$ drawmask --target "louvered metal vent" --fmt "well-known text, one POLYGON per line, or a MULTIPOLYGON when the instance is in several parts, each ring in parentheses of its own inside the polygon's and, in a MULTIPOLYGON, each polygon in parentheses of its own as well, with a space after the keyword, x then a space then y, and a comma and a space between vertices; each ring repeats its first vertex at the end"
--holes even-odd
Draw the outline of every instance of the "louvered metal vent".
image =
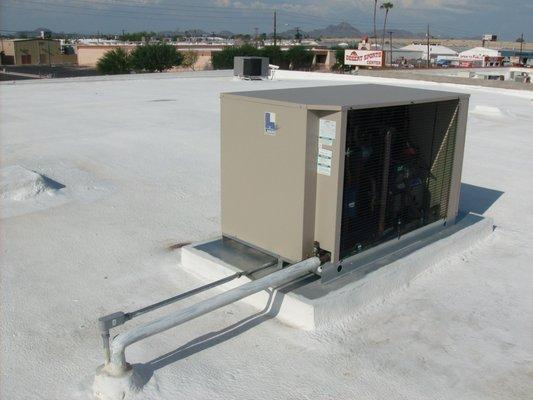
POLYGON ((349 110, 347 117, 346 148, 340 245, 340 259, 344 258, 385 241, 446 217, 452 173, 457 125, 458 100, 357 110, 349 110))

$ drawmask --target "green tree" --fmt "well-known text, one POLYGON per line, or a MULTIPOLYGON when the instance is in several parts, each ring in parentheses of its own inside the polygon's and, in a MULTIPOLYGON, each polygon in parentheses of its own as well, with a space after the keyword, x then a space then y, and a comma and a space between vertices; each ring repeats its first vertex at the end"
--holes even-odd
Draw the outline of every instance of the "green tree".
POLYGON ((191 68, 194 72, 195 68, 195 63, 197 62, 198 58, 198 52, 192 50, 188 50, 184 52, 182 52, 183 59, 181 63, 182 66, 186 68, 191 68))
POLYGON ((290 65, 290 68, 295 70, 302 69, 309 69, 311 68, 314 56, 312 53, 303 46, 293 46, 285 53, 290 65))
POLYGON ((342 70, 345 66, 344 62, 345 58, 345 49, 343 48, 338 47, 333 49, 335 52, 335 58, 336 62, 335 63, 332 67, 333 70, 342 70))
POLYGON ((126 33, 120 36, 120 40, 126 41, 139 42, 144 38, 148 40, 152 37, 156 37, 157 35, 155 32, 151 31, 139 31, 141 32, 126 33))
POLYGON ((302 32, 301 34, 299 27, 297 27, 296 30, 294 37, 297 42, 297 43, 301 43, 302 36, 302 32))
POLYGON ((142 72, 156 72, 154 71, 162 72, 176 66, 180 65, 184 57, 174 48, 176 47, 166 44, 154 44, 152 45, 145 45, 136 47, 132 52, 130 58, 132 67, 135 71, 142 72))
POLYGON ((283 69, 288 69, 289 65, 289 61, 287 57, 286 52, 283 52, 279 46, 264 46, 260 51, 260 56, 269 58, 269 63, 276 65, 283 69))
POLYGON ((100 73, 105 74, 125 74, 129 73, 131 69, 129 57, 127 53, 121 48, 117 48, 107 52, 98 60, 97 65, 97 69, 100 73))
POLYGON ((380 9, 384 9, 385 11, 385 15, 383 29, 382 39, 382 43, 381 50, 384 50, 385 38, 386 29, 387 19, 389 11, 393 8, 393 3, 389 2, 384 2, 380 7, 380 9))

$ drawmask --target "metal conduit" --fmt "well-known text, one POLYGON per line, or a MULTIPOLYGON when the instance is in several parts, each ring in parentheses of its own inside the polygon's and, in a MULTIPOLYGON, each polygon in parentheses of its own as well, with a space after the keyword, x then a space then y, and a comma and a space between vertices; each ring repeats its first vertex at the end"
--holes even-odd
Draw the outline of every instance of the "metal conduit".
POLYGON ((99 318, 99 328, 102 341, 102 345, 106 364, 110 363, 110 345, 109 341, 110 335, 110 329, 117 327, 136 317, 160 308, 174 303, 197 294, 244 276, 250 276, 274 265, 279 262, 276 260, 264 264, 254 269, 244 272, 238 272, 229 276, 180 294, 134 311, 125 313, 120 311, 99 318))
POLYGON ((259 279, 247 283, 223 293, 153 321, 145 325, 139 326, 116 336, 112 341, 110 362, 105 366, 109 373, 115 375, 122 375, 129 367, 125 358, 125 350, 127 346, 146 338, 167 330, 251 295, 264 290, 270 287, 274 288, 310 273, 316 273, 320 265, 319 258, 313 257, 275 272, 259 279))
POLYGON ((244 276, 249 276, 261 271, 278 263, 277 259, 274 261, 268 262, 252 270, 243 272, 238 272, 229 276, 199 287, 177 295, 170 298, 148 306, 132 312, 126 313, 125 316, 127 320, 134 318, 146 313, 162 307, 171 304, 207 290, 221 285, 244 276))

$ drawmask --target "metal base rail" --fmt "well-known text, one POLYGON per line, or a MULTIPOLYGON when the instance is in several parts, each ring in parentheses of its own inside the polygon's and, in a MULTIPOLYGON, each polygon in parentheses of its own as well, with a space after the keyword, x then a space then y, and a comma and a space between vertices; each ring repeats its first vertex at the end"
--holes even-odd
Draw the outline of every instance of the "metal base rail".
MULTIPOLYGON (((128 314, 120 312, 103 317, 99 321, 101 333, 104 344, 105 363, 104 368, 105 373, 111 376, 123 376, 130 368, 125 358, 125 351, 126 347, 136 342, 172 328, 251 295, 272 287, 276 287, 312 273, 319 273, 320 261, 318 257, 313 257, 253 281, 248 282, 238 287, 175 312, 144 325, 139 326, 116 336, 109 346, 109 329, 120 325, 127 321, 127 316, 131 318, 171 303, 233 279, 243 276, 242 272, 174 297, 128 314)), ((249 275, 274 264, 264 265, 253 271, 246 273, 249 275)))

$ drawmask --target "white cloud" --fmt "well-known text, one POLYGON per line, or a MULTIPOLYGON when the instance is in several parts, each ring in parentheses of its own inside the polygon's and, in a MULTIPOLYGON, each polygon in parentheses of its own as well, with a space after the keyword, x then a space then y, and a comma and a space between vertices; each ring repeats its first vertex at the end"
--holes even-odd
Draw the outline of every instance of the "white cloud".
MULTIPOLYGON (((296 2, 288 2, 284 3, 255 0, 250 1, 242 0, 212 0, 212 4, 222 7, 245 9, 266 9, 270 10, 274 9, 320 15, 325 14, 332 14, 343 10, 356 9, 366 11, 373 9, 373 0, 315 0, 296 2)), ((490 4, 493 0, 486 1, 480 0, 393 0, 394 9, 411 12, 436 10, 457 13, 471 13, 480 9, 495 8, 497 3, 490 4)), ((383 1, 379 0, 378 5, 383 1)))
POLYGON ((162 2, 162 0, 82 0, 81 3, 72 2, 69 0, 31 0, 31 2, 24 0, 4 0, 6 3, 24 5, 34 5, 38 2, 40 2, 44 5, 64 5, 64 4, 83 7, 84 5, 89 7, 91 3, 96 7, 100 7, 132 5, 145 5, 158 4, 162 2))

